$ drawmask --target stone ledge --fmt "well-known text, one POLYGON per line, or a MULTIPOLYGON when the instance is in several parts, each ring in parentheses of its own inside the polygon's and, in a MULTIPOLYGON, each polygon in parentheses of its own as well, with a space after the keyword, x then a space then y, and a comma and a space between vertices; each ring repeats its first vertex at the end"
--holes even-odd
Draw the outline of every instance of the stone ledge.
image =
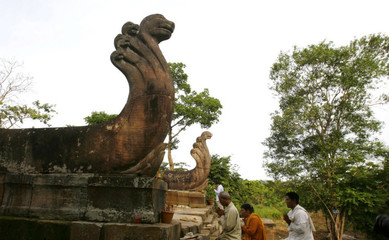
POLYGON ((159 223, 151 224, 108 223, 77 221, 44 220, 38 219, 22 218, 14 217, 0 216, 0 233, 1 239, 8 240, 33 239, 45 239, 68 240, 78 240, 82 239, 95 240, 119 240, 134 239, 157 240, 178 240, 180 237, 180 222, 174 221, 170 224, 163 224, 159 223))
POLYGON ((47 219, 72 221, 113 222, 118 222, 129 223, 134 222, 134 215, 137 213, 142 213, 142 223, 154 223, 159 222, 160 212, 164 207, 166 197, 167 185, 164 181, 153 178, 128 175, 74 174, 26 174, 0 173, 0 215, 7 216, 47 219))
POLYGON ((205 194, 200 192, 189 191, 177 190, 168 190, 166 194, 166 204, 171 205, 183 205, 188 206, 192 208, 202 208, 206 207, 205 196, 205 194))

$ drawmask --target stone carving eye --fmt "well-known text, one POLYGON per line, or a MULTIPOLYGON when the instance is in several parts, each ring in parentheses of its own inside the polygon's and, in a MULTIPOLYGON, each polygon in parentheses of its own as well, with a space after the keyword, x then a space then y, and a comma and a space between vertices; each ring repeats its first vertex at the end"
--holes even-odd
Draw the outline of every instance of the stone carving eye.
POLYGON ((120 44, 120 47, 123 48, 129 48, 130 46, 130 44, 128 43, 127 43, 120 44))
POLYGON ((129 41, 125 40, 126 41, 121 41, 119 42, 119 46, 124 49, 130 48, 131 45, 129 41))

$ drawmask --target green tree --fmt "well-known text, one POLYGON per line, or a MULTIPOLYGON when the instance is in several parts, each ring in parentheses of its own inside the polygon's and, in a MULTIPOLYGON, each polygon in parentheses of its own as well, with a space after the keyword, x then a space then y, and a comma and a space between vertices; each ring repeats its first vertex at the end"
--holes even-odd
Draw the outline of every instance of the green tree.
POLYGON ((52 116, 56 112, 54 109, 54 105, 50 105, 46 103, 42 104, 37 100, 32 103, 32 106, 18 103, 17 99, 20 94, 28 91, 32 83, 32 77, 23 73, 20 69, 22 65, 16 61, 11 61, 3 59, 0 59, 1 64, 0 69, 0 128, 11 128, 23 124, 25 119, 37 120, 47 125, 52 116))
POLYGON ((216 155, 212 155, 211 160, 211 167, 210 172, 208 177, 209 181, 208 185, 206 189, 207 193, 207 197, 211 198, 214 197, 214 190, 212 190, 216 188, 216 183, 219 182, 223 185, 224 189, 231 195, 231 198, 235 205, 238 206, 248 201, 248 195, 250 195, 250 191, 247 190, 243 180, 237 170, 237 166, 231 163, 231 156, 223 157, 216 155))
POLYGON ((274 214, 267 214, 267 217, 280 217, 281 215, 277 209, 272 206, 276 205, 279 206, 276 208, 286 208, 284 201, 285 191, 287 184, 277 181, 276 182, 270 181, 263 181, 242 179, 238 171, 237 166, 231 163, 231 156, 223 157, 214 154, 212 157, 210 173, 208 177, 209 181, 206 190, 207 198, 215 198, 215 194, 214 190, 216 187, 216 183, 219 182, 223 185, 225 190, 229 192, 234 203, 238 208, 245 203, 249 203, 257 207, 262 210, 269 211, 274 214))
POLYGON ((271 134, 263 143, 269 148, 265 153, 267 170, 276 179, 286 179, 310 187, 319 205, 313 206, 323 210, 331 221, 329 225, 331 239, 342 239, 346 218, 352 221, 356 214, 361 214, 361 205, 365 209, 379 207, 388 196, 381 189, 383 184, 376 179, 377 173, 373 173, 378 169, 382 172, 384 145, 374 136, 381 128, 382 124, 373 117, 372 105, 388 103, 388 95, 375 96, 375 90, 381 87, 383 78, 388 77, 389 69, 389 37, 379 34, 356 39, 346 46, 337 47, 331 42, 323 42, 300 49, 295 47, 291 54, 282 52, 272 67, 270 77, 273 82, 272 88, 279 97, 279 110, 272 114, 271 134), (380 184, 376 187, 370 186, 375 183, 380 184))
POLYGON ((175 103, 173 116, 168 135, 168 158, 170 170, 174 170, 174 166, 172 156, 172 150, 177 148, 178 139, 178 135, 194 124, 200 124, 201 128, 209 128, 215 123, 217 123, 221 112, 222 106, 219 100, 210 96, 208 88, 199 93, 191 89, 190 85, 187 80, 188 78, 187 74, 184 72, 185 64, 181 63, 169 63, 175 89, 175 103))
POLYGON ((103 111, 97 112, 98 111, 93 111, 90 116, 88 116, 84 118, 85 122, 89 125, 93 125, 103 123, 108 121, 116 117, 118 115, 116 114, 108 114, 103 111))
MULTIPOLYGON (((183 162, 176 162, 178 163, 174 163, 175 169, 175 171, 186 171, 190 170, 188 168, 190 167, 187 163, 183 162)), ((160 165, 160 170, 163 174, 163 172, 169 170, 168 164, 169 165, 167 162, 162 162, 161 167, 160 165)))

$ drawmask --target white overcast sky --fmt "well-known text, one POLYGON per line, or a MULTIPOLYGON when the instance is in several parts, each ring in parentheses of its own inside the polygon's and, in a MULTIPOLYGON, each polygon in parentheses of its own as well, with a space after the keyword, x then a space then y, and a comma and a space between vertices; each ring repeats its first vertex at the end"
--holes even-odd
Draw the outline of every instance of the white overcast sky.
MULTIPOLYGON (((290 51, 295 45, 300 47, 326 40, 332 41, 337 45, 345 45, 355 38, 374 33, 383 33, 389 36, 389 0, 356 1, 274 0, 270 1, 186 0, 125 1, 71 0, 62 1, 48 0, 0 0, 0 57, 24 62, 24 71, 34 77, 34 85, 29 94, 20 96, 20 100, 27 103, 37 99, 56 105, 57 115, 52 121, 52 126, 84 125, 83 118, 93 111, 104 111, 108 113, 119 113, 127 100, 128 86, 126 79, 110 62, 110 54, 114 50, 113 41, 126 21, 137 23, 150 14, 160 13, 177 25, 171 39, 159 44, 168 62, 182 62, 187 65, 186 71, 192 88, 198 92, 208 88, 212 96, 218 98, 224 107, 219 123, 208 129, 214 136, 208 143, 211 154, 232 157, 232 163, 238 165, 241 176, 247 179, 269 179, 262 166, 264 148, 261 143, 269 135, 270 115, 277 107, 277 101, 269 90, 269 72, 280 51, 290 51)), ((193 143, 203 130, 198 127, 194 127, 180 135, 181 146, 173 155, 176 162, 185 162, 194 167, 194 162, 189 153, 193 143)), ((389 108, 379 108, 377 118, 388 122, 389 108)), ((382 136, 389 136, 387 125, 382 136)))

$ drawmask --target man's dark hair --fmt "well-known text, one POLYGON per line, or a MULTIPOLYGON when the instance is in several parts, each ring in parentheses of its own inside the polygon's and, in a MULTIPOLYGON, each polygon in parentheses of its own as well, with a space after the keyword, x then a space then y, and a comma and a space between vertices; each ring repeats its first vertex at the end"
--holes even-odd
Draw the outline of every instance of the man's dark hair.
POLYGON ((385 215, 379 215, 378 217, 377 215, 376 222, 374 227, 374 231, 383 235, 388 238, 389 238, 389 216, 385 215))
POLYGON ((254 211, 253 205, 252 207, 251 205, 246 203, 247 204, 244 204, 240 207, 242 208, 246 211, 249 211, 251 213, 255 212, 254 211))
POLYGON ((296 204, 299 204, 299 195, 297 193, 293 192, 290 192, 286 193, 286 196, 290 197, 288 198, 296 202, 296 204))

